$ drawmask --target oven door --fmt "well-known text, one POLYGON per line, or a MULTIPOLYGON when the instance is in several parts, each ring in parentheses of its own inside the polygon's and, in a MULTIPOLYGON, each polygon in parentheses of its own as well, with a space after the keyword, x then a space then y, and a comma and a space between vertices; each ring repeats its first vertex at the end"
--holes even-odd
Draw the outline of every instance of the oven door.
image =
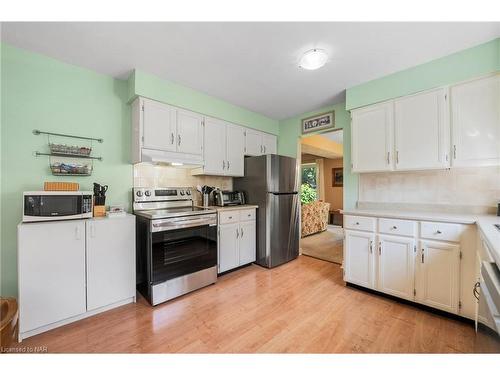
POLYGON ((217 227, 215 223, 199 225, 189 227, 184 227, 162 231, 152 232, 151 255, 151 281, 153 285, 172 279, 215 266, 217 263, 217 227))

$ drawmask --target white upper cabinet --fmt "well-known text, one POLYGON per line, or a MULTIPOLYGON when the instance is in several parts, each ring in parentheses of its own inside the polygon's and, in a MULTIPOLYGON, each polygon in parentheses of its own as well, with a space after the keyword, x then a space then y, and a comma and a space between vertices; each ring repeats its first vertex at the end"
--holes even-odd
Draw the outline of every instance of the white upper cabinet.
POLYGON ((173 162, 202 164, 203 147, 203 117, 196 113, 144 98, 139 97, 132 103, 132 162, 137 163, 146 161, 159 162, 173 162))
POLYGON ((205 174, 223 175, 225 171, 226 149, 226 124, 222 121, 210 118, 205 118, 204 151, 204 156, 205 164, 201 171, 205 174))
POLYGON ((366 172, 387 171, 392 169, 392 164, 391 160, 393 136, 393 102, 387 102, 351 111, 352 113, 352 166, 353 172, 366 172))
POLYGON ((148 149, 166 151, 176 151, 176 146, 177 129, 176 120, 176 108, 157 102, 148 100, 144 100, 142 105, 143 121, 142 128, 143 140, 142 147, 148 149))
POLYGON ((269 134, 263 134, 262 138, 263 152, 265 154, 276 154, 277 152, 277 141, 276 136, 269 134))
POLYGON ((452 146, 453 157, 452 166, 483 166, 500 164, 500 75, 495 75, 452 86, 450 90, 451 106, 452 146))
POLYGON ((226 128, 226 155, 227 165, 226 174, 232 176, 238 177, 244 176, 244 160, 245 138, 245 131, 243 127, 231 124, 228 124, 226 128))
POLYGON ((439 89, 400 98, 394 101, 395 170, 415 170, 449 168, 449 126, 447 104, 446 100, 447 90, 439 89))
POLYGON ((263 154, 262 139, 262 135, 259 131, 247 129, 245 133, 245 154, 252 156, 258 156, 263 154))
POLYGON ((205 118, 204 145, 204 166, 192 171, 192 175, 222 175, 238 177, 244 175, 244 153, 245 141, 244 128, 224 121, 207 117, 205 118))
POLYGON ((177 112, 177 152, 188 154, 202 155, 203 126, 202 123, 203 117, 196 113, 184 110, 178 109, 177 112))
POLYGON ((262 132, 256 130, 246 129, 245 132, 245 155, 254 156, 258 156, 268 154, 277 154, 277 137, 274 135, 262 132))

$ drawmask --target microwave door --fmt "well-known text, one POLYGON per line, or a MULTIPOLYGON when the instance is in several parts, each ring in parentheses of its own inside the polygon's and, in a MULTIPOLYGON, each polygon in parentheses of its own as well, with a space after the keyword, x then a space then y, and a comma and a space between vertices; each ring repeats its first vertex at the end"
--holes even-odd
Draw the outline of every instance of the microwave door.
POLYGON ((40 200, 40 216, 47 217, 55 217, 53 216, 64 217, 82 214, 81 213, 81 202, 82 196, 49 195, 51 196, 42 196, 40 200))

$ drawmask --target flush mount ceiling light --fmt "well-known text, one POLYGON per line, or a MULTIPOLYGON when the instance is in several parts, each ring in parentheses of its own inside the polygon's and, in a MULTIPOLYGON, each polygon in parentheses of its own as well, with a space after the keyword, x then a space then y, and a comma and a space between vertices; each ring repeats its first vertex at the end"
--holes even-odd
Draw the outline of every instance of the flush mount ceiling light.
POLYGON ((328 59, 328 56, 325 50, 321 49, 313 49, 304 53, 299 62, 299 67, 309 70, 315 70, 320 68, 325 65, 328 59))

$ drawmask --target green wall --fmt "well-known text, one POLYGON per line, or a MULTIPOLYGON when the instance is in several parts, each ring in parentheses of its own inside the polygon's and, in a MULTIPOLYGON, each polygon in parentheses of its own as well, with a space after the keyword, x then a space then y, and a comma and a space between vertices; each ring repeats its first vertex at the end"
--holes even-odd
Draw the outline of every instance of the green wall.
POLYGON ((343 160, 344 166, 344 184, 343 188, 344 198, 344 209, 348 209, 355 208, 358 196, 358 175, 351 172, 351 153, 350 146, 351 144, 350 113, 345 110, 345 103, 341 103, 334 105, 325 107, 315 111, 308 112, 286 120, 280 121, 280 130, 278 146, 278 153, 296 158, 298 142, 301 135, 301 120, 308 117, 333 110, 335 111, 335 127, 343 130, 343 144, 344 156, 343 160))
MULTIPOLYGON (((130 163, 130 107, 127 103, 136 95, 140 95, 275 134, 279 133, 279 122, 188 88, 162 80, 152 75, 136 71, 128 81, 119 80, 1 43, 1 56, 1 107, 0 155, 1 159, 0 202, 1 211, 0 268, 0 295, 17 295, 17 256, 16 227, 22 217, 22 191, 43 190, 43 181, 79 181, 81 189, 91 189, 93 181, 109 185, 107 204, 123 204, 130 210, 131 190, 133 183, 133 169, 130 163), (90 177, 56 177, 51 175, 48 165, 48 157, 33 157, 33 151, 48 151, 46 136, 36 136, 31 133, 34 129, 104 138, 102 145, 94 141, 94 154, 105 158, 102 162, 94 161, 94 174, 90 177)), ((74 143, 70 140, 59 139, 67 143, 74 143)))
POLYGON ((473 78, 500 70, 500 37, 491 41, 405 70, 377 79, 346 89, 346 109, 351 109, 433 88, 458 82, 473 78))
POLYGON ((200 92, 172 82, 164 80, 156 76, 137 70, 136 70, 129 76, 129 100, 131 100, 136 96, 142 96, 159 101, 221 119, 277 135, 279 132, 279 121, 271 119, 260 114, 242 108, 200 92))
MULTIPOLYGON (((127 103, 127 83, 77 67, 2 44, 1 84, 2 130, 1 140, 2 172, 1 192, 2 208, 1 269, 2 276, 1 295, 17 295, 16 227, 22 216, 22 191, 43 190, 43 181, 74 181, 79 183, 82 190, 92 190, 92 183, 97 182, 109 185, 107 204, 123 204, 129 206, 133 173, 130 158, 130 109, 127 103), (52 176, 48 167, 48 157, 33 157, 33 151, 48 152, 47 137, 32 135, 33 129, 104 138, 102 145, 94 141, 94 153, 105 158, 102 162, 94 161, 94 174, 89 177, 60 177, 52 176)), ((60 138, 56 140, 71 144, 72 140, 60 138)))

